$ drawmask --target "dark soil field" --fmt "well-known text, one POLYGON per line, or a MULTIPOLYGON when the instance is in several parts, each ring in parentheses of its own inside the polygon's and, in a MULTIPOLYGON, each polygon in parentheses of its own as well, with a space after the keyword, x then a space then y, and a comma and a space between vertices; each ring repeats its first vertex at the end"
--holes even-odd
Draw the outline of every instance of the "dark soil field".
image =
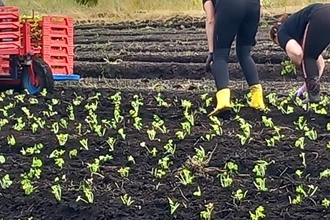
MULTIPOLYGON (((329 89, 329 66, 323 78, 323 101, 306 112, 306 105, 292 98, 292 92, 303 82, 300 72, 281 75, 286 55, 267 38, 268 27, 264 24, 259 31, 253 53, 265 91, 265 100, 270 110, 263 112, 257 112, 248 107, 246 96, 248 92, 246 84, 233 49, 229 64, 234 106, 232 113, 221 118, 206 116, 213 108, 212 98, 215 92, 211 74, 206 72, 204 63, 207 55, 207 46, 202 19, 172 20, 165 22, 136 23, 111 25, 103 24, 77 24, 75 32, 76 58, 74 70, 84 78, 78 85, 58 84, 55 93, 36 96, 6 92, 1 93, 0 136, 0 219, 91 220, 107 219, 140 220, 201 219, 302 220, 329 219, 330 193, 329 189, 330 159, 329 89)), ((272 23, 274 19, 269 18, 268 23, 272 23)), ((325 51, 325 60, 329 57, 325 51)))

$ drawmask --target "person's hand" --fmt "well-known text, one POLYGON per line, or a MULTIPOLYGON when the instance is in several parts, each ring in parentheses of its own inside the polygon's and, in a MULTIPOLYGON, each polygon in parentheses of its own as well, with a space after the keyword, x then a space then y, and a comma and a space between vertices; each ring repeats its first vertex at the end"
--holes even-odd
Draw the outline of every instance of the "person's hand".
POLYGON ((297 90, 295 94, 297 98, 298 97, 302 99, 303 99, 303 97, 304 93, 308 90, 307 89, 305 84, 297 90))
POLYGON ((207 72, 211 72, 211 63, 213 63, 213 53, 209 53, 209 54, 206 60, 206 70, 207 72))

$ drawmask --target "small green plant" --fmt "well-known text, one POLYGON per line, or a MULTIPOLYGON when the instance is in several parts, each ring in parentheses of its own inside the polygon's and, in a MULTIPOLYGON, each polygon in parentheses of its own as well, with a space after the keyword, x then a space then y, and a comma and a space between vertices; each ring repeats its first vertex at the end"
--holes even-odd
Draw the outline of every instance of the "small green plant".
POLYGON ((281 74, 283 76, 289 74, 294 73, 295 76, 296 74, 296 68, 294 64, 289 60, 285 60, 281 62, 282 67, 281 74))

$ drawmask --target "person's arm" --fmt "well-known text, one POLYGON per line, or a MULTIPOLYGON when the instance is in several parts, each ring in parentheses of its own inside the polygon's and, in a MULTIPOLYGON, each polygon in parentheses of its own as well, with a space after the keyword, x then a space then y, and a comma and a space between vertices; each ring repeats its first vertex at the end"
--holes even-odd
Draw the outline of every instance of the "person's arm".
POLYGON ((204 9, 206 13, 206 19, 205 23, 207 39, 208 43, 209 51, 211 53, 213 53, 214 45, 214 35, 215 17, 215 9, 213 4, 211 0, 207 0, 204 4, 204 9))
POLYGON ((317 60, 317 65, 319 72, 319 77, 321 77, 324 71, 325 66, 325 62, 322 55, 320 55, 317 60))
POLYGON ((290 37, 286 30, 282 30, 281 28, 282 27, 278 28, 276 35, 275 33, 275 38, 276 44, 282 48, 285 52, 287 52, 286 49, 287 43, 293 38, 291 37, 290 37))
POLYGON ((279 31, 277 34, 277 43, 285 52, 290 59, 293 64, 295 65, 296 69, 301 69, 302 57, 301 55, 303 50, 297 41, 295 40, 291 37, 284 31, 279 31))

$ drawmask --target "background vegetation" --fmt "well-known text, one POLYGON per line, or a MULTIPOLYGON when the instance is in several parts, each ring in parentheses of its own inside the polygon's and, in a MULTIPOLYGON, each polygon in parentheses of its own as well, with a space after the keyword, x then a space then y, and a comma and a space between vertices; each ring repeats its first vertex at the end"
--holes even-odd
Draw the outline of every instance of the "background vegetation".
MULTIPOLYGON (((152 19, 156 18, 160 19, 176 15, 180 15, 203 16, 202 0, 164 0, 160 1, 150 0, 99 0, 99 2, 96 6, 90 7, 80 5, 74 0, 4 0, 5 5, 19 6, 23 14, 30 13, 34 9, 36 13, 47 14, 67 14, 73 16, 77 19, 97 19, 113 21, 124 20, 148 19, 152 19)), ((330 2, 322 0, 318 1, 312 0, 264 0, 264 4, 267 9, 267 13, 276 13, 291 12, 297 10, 306 5, 317 2, 330 2)))

